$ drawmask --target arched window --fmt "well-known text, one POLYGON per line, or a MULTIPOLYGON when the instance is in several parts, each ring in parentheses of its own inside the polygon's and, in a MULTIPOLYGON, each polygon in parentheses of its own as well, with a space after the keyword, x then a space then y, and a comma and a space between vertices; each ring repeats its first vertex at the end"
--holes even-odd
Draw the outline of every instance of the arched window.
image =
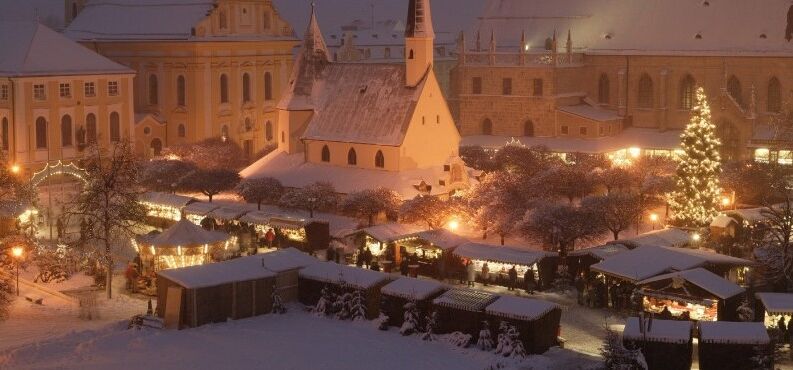
POLYGON ((385 166, 385 159, 383 154, 382 151, 378 150, 375 157, 375 166, 379 168, 384 168, 385 166))
POLYGON ((411 49, 409 52, 409 58, 407 59, 414 59, 414 51, 411 49))
POLYGON ((265 72, 264 77, 264 92, 265 100, 269 101, 273 99, 272 90, 272 74, 269 72, 265 72))
POLYGON ((492 135, 493 133, 493 125, 491 120, 489 119, 485 119, 482 124, 482 134, 485 135, 492 135))
POLYGON ((527 137, 533 137, 534 135, 534 125, 533 121, 529 120, 524 123, 524 126, 523 135, 527 137))
POLYGON ((639 81, 638 96, 638 106, 641 108, 653 108, 653 82, 650 76, 646 73, 641 76, 639 81))
POLYGON ((250 118, 245 118, 244 124, 244 128, 246 132, 249 132, 253 130, 253 126, 252 122, 250 118))
POLYGON ((179 124, 178 129, 178 133, 177 131, 178 137, 182 138, 186 137, 186 128, 184 124, 179 124))
POLYGON ((228 138, 228 127, 227 125, 223 125, 221 129, 221 136, 224 140, 228 138))
POLYGON ((61 124, 62 144, 63 147, 67 147, 72 146, 73 142, 72 127, 72 118, 68 115, 64 115, 61 120, 61 124))
POLYGON ((45 149, 48 147, 47 134, 47 123, 44 117, 39 117, 36 121, 35 127, 36 149, 45 149))
POLYGON ((265 125, 265 132, 266 140, 268 141, 272 141, 273 139, 273 125, 271 121, 267 121, 265 125))
POLYGON ((269 30, 271 27, 271 15, 269 11, 265 11, 263 15, 263 27, 265 30, 269 30))
POLYGON ((598 103, 603 104, 610 104, 610 82, 608 77, 605 73, 600 75, 598 83, 598 103))
POLYGON ((89 113, 86 118, 86 134, 88 143, 95 143, 97 139, 97 126, 96 117, 93 113, 89 113))
POLYGON ((156 138, 152 140, 150 144, 151 152, 153 156, 159 156, 161 155, 162 147, 162 141, 158 138, 156 138))
POLYGON ((229 101, 228 86, 228 77, 224 74, 223 73, 220 77, 220 102, 223 103, 228 103, 229 101))
POLYGON ((728 80, 727 84, 727 88, 728 92, 733 99, 737 102, 739 106, 743 106, 743 100, 741 84, 736 76, 732 75, 728 80))
POLYGON ((720 148, 721 160, 728 161, 736 160, 740 158, 741 144, 740 133, 734 124, 730 121, 726 120, 722 120, 718 125, 717 132, 719 138, 722 144, 720 148))
POLYGON ((354 148, 350 148, 348 152, 348 165, 357 165, 357 156, 356 152, 354 148))
POLYGON ((111 142, 120 142, 121 138, 120 118, 118 112, 112 112, 110 115, 110 138, 111 142))
POLYGON ((221 11, 219 15, 219 28, 222 29, 226 29, 227 27, 227 20, 226 13, 223 11, 221 11))
POLYGON ((321 158, 322 162, 330 162, 330 153, 329 149, 327 145, 324 145, 321 152, 321 158))
POLYGON ((282 131, 281 134, 281 142, 284 143, 285 143, 285 132, 282 131))
POLYGON ((772 77, 768 84, 767 101, 767 111, 773 113, 777 113, 781 111, 782 102, 781 95, 781 84, 777 77, 772 77))
POLYGON ((179 75, 177 79, 177 104, 182 107, 186 106, 186 82, 184 76, 179 75))
POLYGON ((244 73, 243 75, 242 84, 242 90, 243 102, 248 102, 251 100, 250 93, 250 78, 248 73, 244 73))
POLYGON ((10 137, 9 139, 10 131, 9 122, 7 118, 5 116, 2 120, 2 126, 0 134, 2 135, 1 140, 2 138, 2 150, 9 150, 10 146, 10 137))
POLYGON ((157 105, 159 100, 158 99, 158 80, 156 75, 153 74, 149 76, 149 104, 152 105, 157 105))
POLYGON ((694 79, 691 75, 685 75, 681 81, 680 86, 680 108, 689 110, 693 108, 694 104, 695 96, 695 85, 696 83, 694 79))

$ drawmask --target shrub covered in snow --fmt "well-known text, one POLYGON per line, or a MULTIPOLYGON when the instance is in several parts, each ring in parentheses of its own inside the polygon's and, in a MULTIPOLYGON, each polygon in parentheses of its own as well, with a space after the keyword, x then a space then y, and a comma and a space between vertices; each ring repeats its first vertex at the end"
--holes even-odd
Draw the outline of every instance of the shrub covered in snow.
POLYGON ((489 351, 493 350, 494 345, 493 344, 492 335, 489 327, 489 323, 486 321, 482 321, 482 329, 480 330, 477 345, 481 350, 485 351, 489 351))
POLYGON ((648 368, 643 355, 640 349, 631 349, 624 347, 618 334, 612 330, 607 328, 605 341, 601 349, 601 354, 604 360, 605 369, 610 370, 622 370, 626 369, 635 370, 647 370, 648 368))
POLYGON ((472 336, 468 334, 465 334, 461 332, 453 332, 443 337, 444 341, 450 344, 455 346, 464 348, 469 346, 472 340, 472 336))
POLYGON ((432 314, 426 317, 426 322, 424 334, 422 335, 422 339, 426 341, 436 341, 436 334, 438 322, 438 313, 433 311, 432 314))
POLYGON ((404 320, 399 332, 403 335, 410 335, 419 331, 419 327, 418 318, 419 316, 417 307, 415 301, 411 301, 404 305, 404 312, 403 316, 404 320))
POLYGON ((366 307, 363 292, 361 289, 357 289, 352 295, 351 307, 350 311, 351 319, 355 321, 366 320, 366 307))
POLYGON ((271 295, 272 303, 272 313, 283 314, 287 312, 287 310, 282 301, 277 289, 275 289, 271 295))
POLYGON ((313 309, 313 312, 318 316, 327 316, 335 312, 333 306, 337 299, 336 295, 326 286, 322 288, 320 297, 313 309))

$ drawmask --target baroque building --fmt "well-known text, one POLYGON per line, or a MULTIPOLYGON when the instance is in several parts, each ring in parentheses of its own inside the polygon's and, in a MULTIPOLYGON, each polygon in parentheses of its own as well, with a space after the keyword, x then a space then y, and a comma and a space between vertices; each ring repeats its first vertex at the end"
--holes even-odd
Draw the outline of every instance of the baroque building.
POLYGON ((330 181, 342 195, 379 186, 396 190, 405 200, 420 194, 447 196, 468 186, 468 171, 458 156, 460 137, 432 67, 434 58, 434 35, 429 0, 410 0, 405 36, 405 55, 403 63, 355 63, 333 62, 313 11, 304 39, 304 46, 296 61, 290 83, 277 107, 279 119, 278 149, 241 172, 245 178, 275 177, 287 187, 298 188, 320 181, 330 181))
POLYGON ((452 91, 450 101, 466 145, 500 146, 513 137, 527 145, 544 145, 557 152, 577 151, 610 154, 623 157, 632 153, 668 154, 678 148, 680 130, 687 125, 696 87, 701 85, 708 95, 726 159, 756 159, 793 163, 793 157, 788 149, 774 149, 778 142, 771 124, 778 115, 793 86, 793 47, 787 15, 791 3, 781 0, 760 3, 734 0, 717 2, 674 0, 658 2, 627 2, 616 0, 542 2, 513 0, 488 0, 483 14, 471 32, 460 36, 458 62, 452 73, 452 91))
POLYGON ((66 0, 66 35, 92 50, 136 71, 134 82, 137 148, 149 156, 157 155, 163 147, 217 137, 227 138, 238 143, 249 158, 275 143, 277 127, 275 106, 288 82, 293 57, 292 50, 298 43, 291 28, 281 17, 270 0, 187 0, 178 2, 163 0, 149 1, 127 0, 66 0))

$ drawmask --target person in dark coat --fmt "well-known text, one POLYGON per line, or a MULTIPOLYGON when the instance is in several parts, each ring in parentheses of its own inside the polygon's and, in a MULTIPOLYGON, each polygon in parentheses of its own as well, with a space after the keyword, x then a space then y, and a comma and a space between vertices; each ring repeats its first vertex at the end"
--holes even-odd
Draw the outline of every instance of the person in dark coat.
POLYGON ((574 281, 574 285, 577 291, 577 301, 579 305, 582 305, 584 300, 583 298, 584 296, 585 281, 583 277, 583 275, 577 275, 575 280, 574 281))
POLYGON ((534 292, 536 285, 535 277, 534 272, 533 270, 529 268, 524 275, 524 281, 526 292, 530 294, 534 294, 534 292))
POLYGON ((409 271, 409 262, 407 258, 403 258, 401 262, 400 263, 400 272, 403 276, 407 276, 409 271))
POLYGON ((363 247, 358 248, 358 252, 356 258, 356 266, 360 268, 364 266, 364 262, 365 254, 363 247))
POLYGON ((778 321, 777 324, 778 328, 780 332, 784 337, 784 338, 788 338, 788 327, 786 327, 784 316, 781 316, 778 321))
POLYGON ((368 268, 370 267, 373 259, 373 255, 369 248, 367 246, 364 250, 363 261, 365 266, 368 268))
POLYGON ((511 269, 509 270, 508 271, 509 285, 508 290, 513 291, 514 291, 516 286, 517 280, 517 271, 515 266, 513 265, 511 269))
POLYGON ((664 320, 670 320, 672 317, 671 311, 668 308, 668 306, 664 306, 664 307, 660 313, 659 312, 659 317, 664 320))
POLYGON ((334 261, 334 257, 335 251, 332 245, 330 245, 326 250, 326 260, 329 261, 334 261))
POLYGON ((376 271, 380 271, 380 267, 377 261, 375 261, 371 263, 370 268, 371 270, 376 271))

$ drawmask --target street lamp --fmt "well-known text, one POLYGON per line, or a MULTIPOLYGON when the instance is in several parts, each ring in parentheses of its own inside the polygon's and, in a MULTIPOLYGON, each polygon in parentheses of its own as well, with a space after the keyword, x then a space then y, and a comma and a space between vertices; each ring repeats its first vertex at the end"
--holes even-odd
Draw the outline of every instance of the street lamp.
POLYGON ((454 219, 451 219, 447 225, 447 226, 450 231, 456 231, 459 227, 460 225, 458 220, 454 219))
POLYGON ((15 164, 10 167, 10 171, 14 174, 19 174, 21 171, 21 167, 17 164, 15 164))
POLYGON ((693 242, 698 243, 701 239, 701 235, 698 233, 694 233, 692 236, 692 238, 693 242))
POLYGON ((721 204, 723 208, 723 209, 727 209, 731 203, 731 201, 730 197, 726 196, 723 196, 721 200, 721 204))
POLYGON ((656 224, 659 218, 657 214, 655 213, 651 213, 650 215, 650 219, 652 223, 652 230, 655 230, 656 224))
POLYGON ((15 259, 16 263, 16 295, 19 296, 19 267, 23 253, 23 248, 18 246, 17 247, 13 247, 11 251, 12 255, 15 259))

